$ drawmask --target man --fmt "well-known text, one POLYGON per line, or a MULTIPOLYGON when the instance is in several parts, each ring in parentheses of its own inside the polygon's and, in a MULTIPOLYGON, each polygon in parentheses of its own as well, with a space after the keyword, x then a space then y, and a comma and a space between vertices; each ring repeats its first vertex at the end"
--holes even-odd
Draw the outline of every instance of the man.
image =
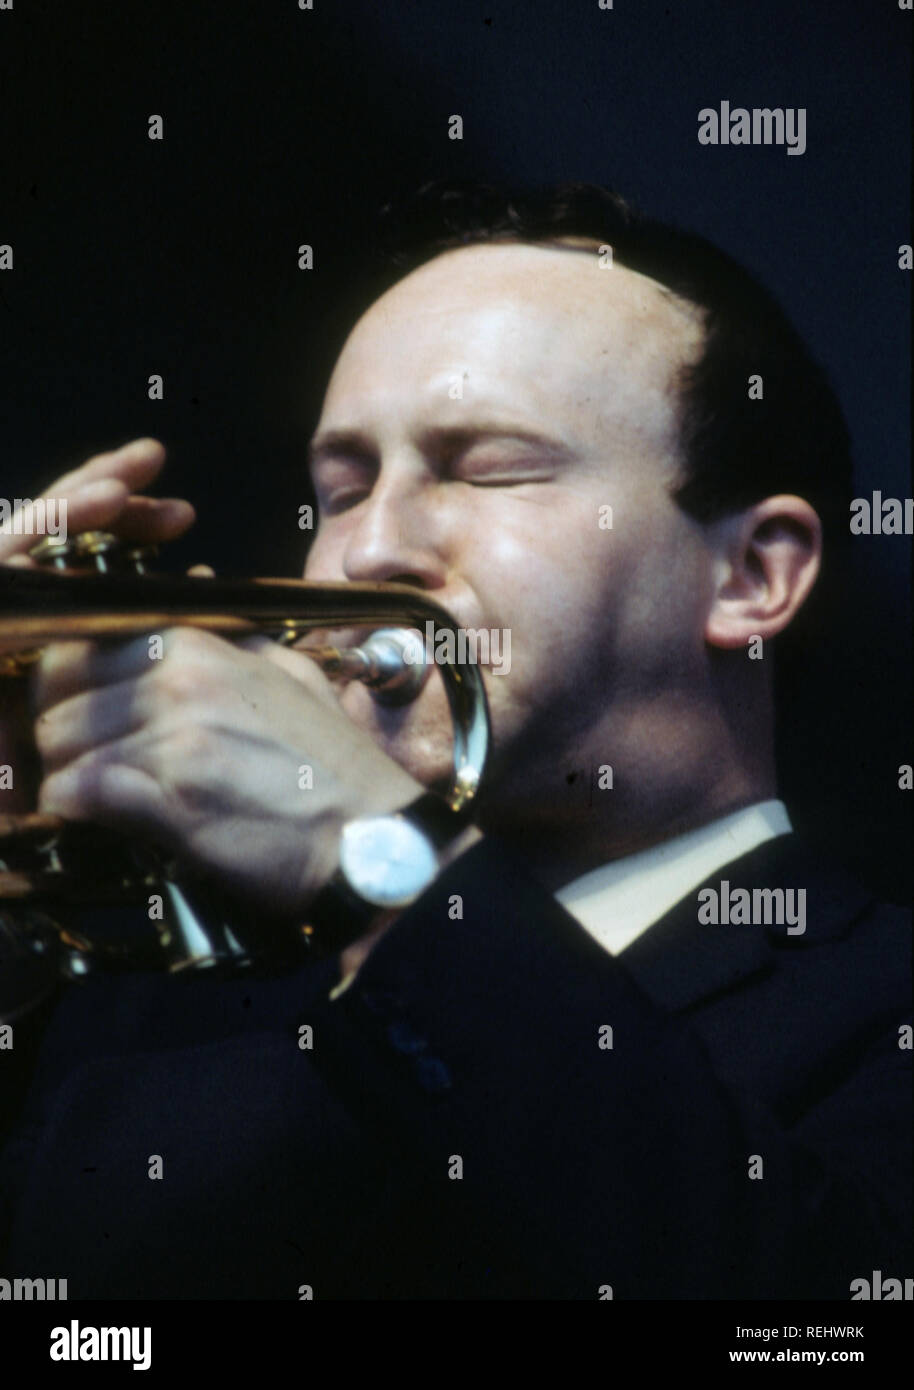
MULTIPOLYGON (((706 243, 637 218, 614 196, 584 189, 495 206, 485 195, 457 230, 452 201, 411 268, 358 321, 337 360, 309 454, 321 518, 304 574, 312 580, 408 581, 442 603, 462 627, 511 632, 511 672, 485 671, 496 750, 476 821, 439 836, 439 873, 393 921, 367 898, 344 952, 289 979, 245 985, 97 984, 69 993, 53 1016, 5 1157, 10 1268, 47 1266, 71 1277, 71 1296, 276 1297, 850 1298, 852 1281, 879 1269, 902 1275, 906 1113, 903 985, 906 921, 798 846, 774 783, 773 645, 808 600, 840 506, 848 446, 832 392, 775 305, 747 274, 706 243)), ((337 874, 345 826, 405 811, 415 832, 435 838, 417 801, 450 767, 450 723, 439 681, 406 707, 386 708, 355 684, 338 699, 306 657, 172 630, 156 663, 145 639, 108 650, 73 644, 47 650, 34 683, 42 808, 149 837, 259 912, 305 918, 337 874), (311 789, 298 790, 300 765, 313 767, 311 789)), ((157 538, 181 532, 191 520, 185 505, 141 498, 163 462, 160 445, 140 441, 91 462, 51 491, 69 497, 71 521, 157 538)), ((358 861, 346 869, 350 895, 365 890, 358 861)))

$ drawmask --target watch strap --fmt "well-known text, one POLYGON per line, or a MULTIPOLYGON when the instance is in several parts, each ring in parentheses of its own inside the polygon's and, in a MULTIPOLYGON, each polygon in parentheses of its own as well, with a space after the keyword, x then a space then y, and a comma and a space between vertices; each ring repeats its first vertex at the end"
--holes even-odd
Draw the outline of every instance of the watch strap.
POLYGON ((456 811, 440 796, 433 792, 425 792, 395 814, 405 817, 426 835, 436 852, 440 852, 465 829, 470 822, 468 810, 456 811))
MULTIPOLYGON (((363 898, 352 888, 341 869, 337 869, 333 876, 312 902, 305 933, 310 946, 328 954, 338 952, 365 934, 391 911, 363 898)), ((407 806, 389 814, 406 818, 427 837, 435 852, 439 853, 467 827, 470 818, 466 812, 453 810, 443 798, 432 792, 424 792, 407 806)))

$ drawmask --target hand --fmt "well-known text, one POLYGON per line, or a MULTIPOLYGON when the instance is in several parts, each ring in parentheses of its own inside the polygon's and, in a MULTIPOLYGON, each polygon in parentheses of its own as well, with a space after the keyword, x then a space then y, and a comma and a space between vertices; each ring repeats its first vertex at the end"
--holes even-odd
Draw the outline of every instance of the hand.
MULTIPOLYGON (((138 544, 152 544, 169 541, 184 533, 195 521, 195 513, 190 503, 182 499, 154 499, 139 494, 157 478, 165 461, 165 451, 159 441, 142 437, 115 450, 94 456, 75 470, 57 479, 42 495, 42 500, 55 499, 59 505, 66 502, 66 524, 68 534, 91 529, 104 529, 138 544)), ((27 554, 40 538, 33 524, 34 507, 26 507, 17 514, 5 529, 0 528, 0 563, 31 564, 27 554)))
MULTIPOLYGON (((166 456, 162 445, 153 439, 141 438, 110 452, 97 455, 78 468, 58 479, 42 495, 42 499, 55 499, 61 512, 65 501, 67 534, 90 529, 105 529, 139 545, 166 542, 184 533, 196 519, 193 507, 182 499, 152 499, 139 494, 159 475, 166 456)), ((37 789, 37 770, 31 742, 31 724, 23 682, 6 678, 3 687, 3 712, 0 721, 0 765, 9 764, 13 770, 13 787, 0 793, 0 810, 11 813, 33 808, 37 789)), ((32 567, 28 552, 40 537, 34 528, 34 507, 27 507, 14 517, 5 530, 0 529, 0 563, 32 567)))
POLYGON ((301 914, 337 867, 340 832, 345 821, 359 814, 389 812, 410 803, 423 788, 344 715, 326 678, 308 658, 256 638, 256 650, 241 650, 208 633, 181 628, 164 631, 162 659, 152 659, 146 637, 111 649, 84 643, 55 644, 43 654, 33 679, 38 718, 35 735, 45 768, 39 808, 72 819, 99 822, 158 844, 190 869, 211 875, 219 886, 272 913, 301 914))

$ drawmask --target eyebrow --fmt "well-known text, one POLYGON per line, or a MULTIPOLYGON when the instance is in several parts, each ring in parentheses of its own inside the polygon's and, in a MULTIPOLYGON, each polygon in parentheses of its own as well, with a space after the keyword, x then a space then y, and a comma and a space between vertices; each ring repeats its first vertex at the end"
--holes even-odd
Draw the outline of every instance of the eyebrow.
MULTIPOLYGON (((450 458, 480 441, 503 439, 521 441, 557 457, 571 457, 574 452, 570 445, 558 437, 510 423, 494 422, 481 422, 477 424, 452 427, 437 426, 421 431, 418 443, 425 452, 446 452, 450 458)), ((368 433, 357 429, 331 429, 315 435, 309 444, 307 452, 308 466, 313 468, 323 457, 342 454, 352 457, 373 458, 377 457, 377 447, 368 433)))

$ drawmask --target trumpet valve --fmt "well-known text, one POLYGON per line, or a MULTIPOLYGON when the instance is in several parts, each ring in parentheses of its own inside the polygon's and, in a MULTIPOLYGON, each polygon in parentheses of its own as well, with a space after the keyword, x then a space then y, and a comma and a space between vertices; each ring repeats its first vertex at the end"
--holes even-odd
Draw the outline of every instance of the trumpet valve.
POLYGON ((156 547, 129 547, 113 534, 98 530, 77 533, 64 539, 46 536, 29 550, 30 558, 42 567, 60 570, 94 570, 100 573, 121 572, 146 573, 146 562, 156 554, 156 547))

